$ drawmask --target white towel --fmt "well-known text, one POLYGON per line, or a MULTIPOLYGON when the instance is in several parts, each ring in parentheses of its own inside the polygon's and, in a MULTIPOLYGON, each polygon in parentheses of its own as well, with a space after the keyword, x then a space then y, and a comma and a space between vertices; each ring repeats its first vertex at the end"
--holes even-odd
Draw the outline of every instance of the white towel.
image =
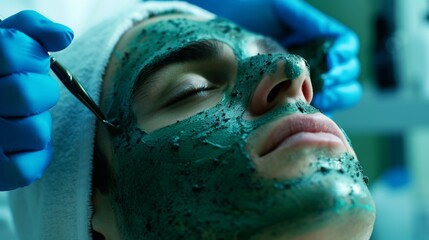
MULTIPOLYGON (((20 239, 61 240, 61 239, 82 240, 90 239, 91 199, 91 183, 92 161, 96 118, 61 85, 61 97, 59 103, 52 109, 53 123, 53 159, 49 167, 40 180, 28 187, 11 192, 11 205, 16 229, 20 239)), ((171 12, 192 14, 210 18, 214 15, 184 2, 145 2, 133 7, 114 18, 104 22, 80 37, 67 49, 56 56, 59 61, 68 68, 82 83, 96 102, 99 102, 102 77, 112 51, 121 36, 136 23, 149 17, 171 12)))

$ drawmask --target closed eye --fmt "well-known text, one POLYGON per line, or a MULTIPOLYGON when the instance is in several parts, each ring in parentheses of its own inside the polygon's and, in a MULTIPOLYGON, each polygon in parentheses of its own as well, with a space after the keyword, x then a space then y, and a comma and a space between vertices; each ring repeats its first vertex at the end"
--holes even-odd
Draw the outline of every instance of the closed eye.
POLYGON ((177 93, 172 94, 167 101, 163 106, 164 107, 168 107, 185 101, 194 97, 203 97, 207 96, 208 92, 214 90, 219 89, 219 87, 215 85, 209 86, 205 85, 205 84, 201 86, 196 86, 191 84, 187 84, 185 87, 181 87, 177 92, 177 93))

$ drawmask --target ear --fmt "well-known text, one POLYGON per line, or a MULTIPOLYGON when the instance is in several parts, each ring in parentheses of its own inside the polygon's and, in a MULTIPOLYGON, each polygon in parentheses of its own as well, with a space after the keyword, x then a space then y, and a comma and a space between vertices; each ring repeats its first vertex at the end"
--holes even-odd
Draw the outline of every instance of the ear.
POLYGON ((94 189, 95 191, 92 198, 93 204, 93 215, 91 221, 93 230, 97 233, 93 235, 101 235, 105 238, 100 237, 100 239, 113 240, 120 240, 119 234, 118 227, 116 223, 115 216, 111 203, 107 194, 102 194, 98 189, 94 189))

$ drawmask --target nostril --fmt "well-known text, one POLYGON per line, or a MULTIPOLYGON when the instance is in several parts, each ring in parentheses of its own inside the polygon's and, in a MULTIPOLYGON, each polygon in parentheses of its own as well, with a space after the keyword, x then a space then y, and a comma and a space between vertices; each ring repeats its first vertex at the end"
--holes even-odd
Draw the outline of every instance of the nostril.
POLYGON ((311 80, 307 79, 309 80, 305 79, 303 84, 302 87, 302 92, 307 103, 310 103, 312 101, 313 97, 313 90, 311 82, 311 80))
POLYGON ((292 82, 291 80, 285 80, 287 81, 283 81, 278 84, 272 89, 271 90, 267 97, 267 102, 270 103, 275 100, 279 93, 286 91, 290 86, 291 86, 292 82))

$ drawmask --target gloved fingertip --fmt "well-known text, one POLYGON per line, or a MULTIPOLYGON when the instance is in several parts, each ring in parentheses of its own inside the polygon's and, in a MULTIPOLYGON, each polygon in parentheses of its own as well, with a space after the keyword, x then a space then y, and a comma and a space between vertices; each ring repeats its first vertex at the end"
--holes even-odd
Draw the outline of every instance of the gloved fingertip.
POLYGON ((16 183, 17 187, 24 187, 29 185, 33 183, 42 177, 45 171, 51 162, 52 150, 51 143, 47 144, 45 149, 39 151, 19 153, 9 157, 14 164, 15 168, 17 169, 19 173, 16 179, 17 181, 16 183))
POLYGON ((41 45, 48 51, 58 51, 63 49, 67 47, 71 42, 73 40, 74 34, 72 30, 64 25, 54 22, 35 11, 31 10, 24 10, 12 16, 7 18, 0 23, 0 27, 5 28, 12 28, 17 30, 27 35, 37 41, 41 45))
POLYGON ((328 66, 335 66, 335 65, 353 58, 357 58, 359 52, 360 46, 359 40, 357 36, 352 32, 345 35, 343 35, 335 39, 334 43, 328 51, 327 56, 327 60, 328 66))
POLYGON ((32 158, 35 156, 33 152, 25 153, 20 153, 10 156, 5 155, 2 149, 0 149, 0 191, 9 191, 28 186, 40 178, 43 172, 46 168, 48 164, 42 163, 43 169, 35 169, 31 166, 22 165, 18 162, 36 162, 40 159, 36 159, 32 158))
POLYGON ((347 61, 347 62, 338 63, 332 66, 328 66, 328 71, 322 74, 321 77, 323 81, 324 87, 329 87, 346 83, 358 82, 359 75, 361 70, 361 66, 359 61, 356 57, 347 61))
MULTIPOLYGON (((348 95, 350 95, 350 99, 349 106, 353 106, 355 105, 362 99, 363 91, 362 85, 358 82, 355 82, 349 91, 350 91, 348 95)), ((344 94, 347 95, 347 94, 348 93, 344 94)))
POLYGON ((45 42, 49 41, 49 35, 53 34, 56 39, 56 41, 50 41, 48 46, 45 46, 49 51, 54 52, 62 50, 69 46, 74 38, 74 34, 73 30, 64 25, 61 24, 57 24, 58 30, 49 34, 47 33, 45 38, 47 38, 45 42))
POLYGON ((320 109, 325 112, 353 107, 359 102, 362 97, 363 90, 361 85, 358 81, 336 86, 319 93, 314 97, 312 103, 315 107, 320 109))
POLYGON ((47 21, 41 21, 38 27, 39 31, 37 32, 27 31, 27 34, 31 36, 43 46, 46 50, 54 52, 62 50, 69 46, 72 41, 74 37, 74 33, 73 30, 66 26, 61 24, 53 22, 49 20, 47 21))

